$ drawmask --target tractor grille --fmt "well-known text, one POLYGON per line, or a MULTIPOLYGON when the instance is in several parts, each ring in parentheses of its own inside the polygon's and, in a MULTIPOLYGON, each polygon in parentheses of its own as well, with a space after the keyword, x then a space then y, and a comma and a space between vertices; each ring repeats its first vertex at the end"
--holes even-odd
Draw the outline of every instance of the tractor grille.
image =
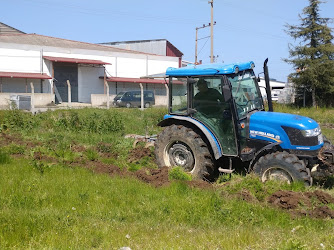
POLYGON ((318 136, 310 137, 306 137, 302 134, 301 130, 289 127, 283 126, 282 127, 285 131, 290 139, 291 145, 308 146, 314 146, 318 145, 318 136))

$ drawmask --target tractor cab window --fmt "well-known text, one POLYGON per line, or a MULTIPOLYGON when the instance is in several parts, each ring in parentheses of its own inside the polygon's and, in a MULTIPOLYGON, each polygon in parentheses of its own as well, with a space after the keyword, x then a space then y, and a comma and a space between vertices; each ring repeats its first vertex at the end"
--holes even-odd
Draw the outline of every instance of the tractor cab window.
POLYGON ((243 119, 248 113, 254 110, 263 110, 263 103, 259 89, 256 82, 256 78, 252 70, 245 70, 247 71, 242 71, 236 74, 230 75, 228 77, 231 83, 232 87, 232 95, 235 101, 236 106, 239 119, 243 119))
POLYGON ((193 100, 193 108, 199 112, 207 116, 215 116, 219 111, 221 115, 221 108, 224 102, 224 99, 222 94, 221 85, 221 78, 193 78, 194 82, 193 87, 193 91, 194 95, 193 100))
POLYGON ((170 82, 169 86, 170 90, 171 100, 170 106, 171 104, 170 111, 171 113, 183 115, 187 114, 188 108, 188 103, 187 98, 188 94, 187 83, 187 78, 170 78, 170 82))

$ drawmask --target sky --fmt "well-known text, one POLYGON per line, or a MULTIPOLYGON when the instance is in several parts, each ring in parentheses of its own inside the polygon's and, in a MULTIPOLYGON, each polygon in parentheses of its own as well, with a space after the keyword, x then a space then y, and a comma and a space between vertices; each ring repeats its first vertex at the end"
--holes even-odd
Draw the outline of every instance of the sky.
MULTIPOLYGON (((170 0, 166 1, 148 0, 57 0, 0 0, 1 22, 25 32, 91 43, 160 39, 167 39, 184 54, 183 59, 191 62, 195 61, 195 44, 196 28, 211 23, 211 6, 207 0, 170 0)), ((285 24, 296 25, 300 24, 299 16, 304 8, 309 4, 309 0, 214 0, 214 20, 216 24, 214 28, 214 54, 217 62, 232 63, 248 61, 254 61, 256 74, 263 72, 263 63, 265 59, 270 58, 268 64, 270 77, 286 83, 289 74, 293 72, 293 67, 282 60, 289 57, 289 44, 298 45, 295 41, 285 33, 285 24)), ((198 30, 198 59, 206 63, 210 63, 210 27, 198 30)), ((327 2, 320 5, 320 17, 334 18, 334 0, 327 0, 327 2)), ((334 27, 333 22, 330 27, 334 27)))

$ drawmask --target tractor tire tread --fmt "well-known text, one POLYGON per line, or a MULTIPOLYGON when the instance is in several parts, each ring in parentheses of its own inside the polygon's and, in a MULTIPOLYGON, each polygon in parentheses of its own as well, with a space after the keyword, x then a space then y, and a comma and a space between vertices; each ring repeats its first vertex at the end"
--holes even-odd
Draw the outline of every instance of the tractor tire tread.
POLYGON ((193 177, 197 179, 211 179, 213 173, 215 169, 215 163, 207 145, 204 141, 201 136, 192 129, 188 127, 181 125, 172 125, 164 128, 164 130, 159 134, 155 143, 155 154, 156 162, 159 168, 166 166, 171 168, 169 161, 166 160, 166 146, 174 141, 178 141, 184 143, 190 148, 195 159, 195 164, 192 173, 193 177))
POLYGON ((278 152, 265 155, 260 158, 255 164, 253 169, 256 174, 260 175, 262 179, 266 171, 272 167, 278 168, 283 170, 289 174, 293 181, 303 181, 307 187, 312 184, 312 178, 310 174, 303 161, 298 159, 299 158, 295 155, 290 154, 284 151, 285 152, 278 152))

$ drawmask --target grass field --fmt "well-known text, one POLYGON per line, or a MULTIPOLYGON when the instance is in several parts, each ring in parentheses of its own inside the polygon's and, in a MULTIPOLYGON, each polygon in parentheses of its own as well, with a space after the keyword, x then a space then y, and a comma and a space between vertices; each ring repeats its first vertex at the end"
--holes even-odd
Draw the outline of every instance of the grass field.
MULTIPOLYGON (((0 111, 1 136, 0 141, 0 248, 28 248, 32 249, 49 248, 85 248, 118 249, 126 246, 132 249, 328 249, 334 248, 334 219, 316 219, 309 216, 302 216, 278 209, 267 202, 267 198, 278 190, 291 190, 297 192, 313 192, 321 187, 306 188, 298 183, 290 186, 272 182, 263 184, 255 177, 251 175, 246 176, 233 175, 231 180, 225 178, 216 183, 213 188, 198 189, 190 187, 186 181, 171 181, 168 186, 156 187, 144 183, 133 177, 110 176, 106 174, 96 174, 90 167, 97 163, 114 165, 134 171, 143 167, 156 168, 153 157, 144 157, 136 161, 129 161, 133 140, 126 140, 122 137, 127 133, 146 134, 158 134, 159 128, 155 126, 167 110, 161 109, 150 109, 143 112, 133 109, 115 109, 111 110, 86 109, 79 110, 48 112, 34 116, 17 111, 0 111), (247 191, 255 200, 242 199, 240 194, 247 191)), ((315 119, 321 123, 324 134, 333 140, 334 110, 303 109, 299 110, 278 106, 280 112, 298 113, 315 119)), ((334 195, 334 189, 326 189, 327 193, 334 195)), ((327 204, 333 210, 334 204, 327 204)))

